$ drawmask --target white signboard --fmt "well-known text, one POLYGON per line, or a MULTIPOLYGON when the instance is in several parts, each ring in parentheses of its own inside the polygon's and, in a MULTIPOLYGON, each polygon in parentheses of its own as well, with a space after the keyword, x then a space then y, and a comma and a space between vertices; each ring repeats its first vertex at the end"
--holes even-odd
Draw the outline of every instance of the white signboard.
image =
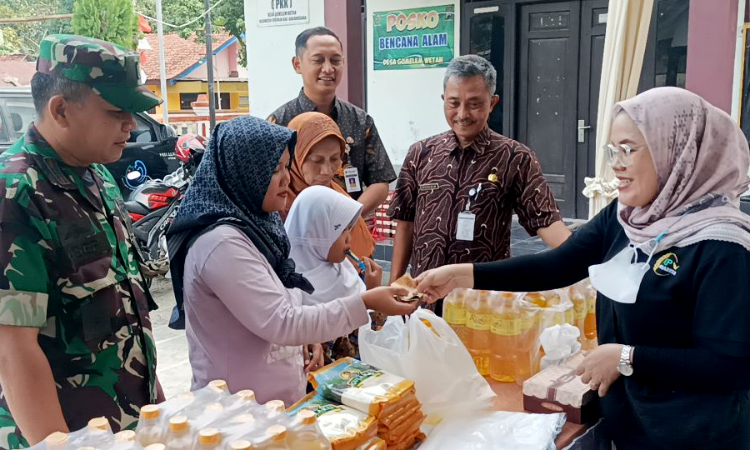
POLYGON ((258 0, 257 6, 258 18, 258 27, 264 27, 289 25, 309 23, 309 0, 258 0))

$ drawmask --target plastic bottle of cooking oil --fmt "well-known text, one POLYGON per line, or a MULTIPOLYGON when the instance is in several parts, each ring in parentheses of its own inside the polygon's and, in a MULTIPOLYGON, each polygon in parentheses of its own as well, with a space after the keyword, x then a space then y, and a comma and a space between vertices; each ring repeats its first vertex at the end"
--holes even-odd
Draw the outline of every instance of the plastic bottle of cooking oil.
POLYGON ((491 341, 491 331, 492 311, 491 306, 494 295, 491 291, 473 291, 467 294, 466 302, 467 322, 467 335, 468 349, 481 375, 485 376, 489 375, 489 368, 491 341))
POLYGON ((466 325, 467 318, 465 300, 467 290, 460 288, 455 289, 445 298, 443 306, 443 317, 446 321, 456 333, 464 345, 468 347, 468 331, 466 325))
POLYGON ((587 279, 582 282, 582 289, 585 295, 587 312, 584 321, 583 335, 585 338, 585 342, 583 346, 586 349, 590 349, 596 346, 597 340, 596 309, 596 305, 597 293, 588 279, 587 279))
POLYGON ((520 332, 516 352, 516 365, 515 380, 517 384, 522 385, 523 382, 538 372, 538 354, 540 330, 537 314, 538 308, 533 307, 523 304, 516 299, 520 332))
POLYGON ((292 434, 288 437, 289 447, 293 450, 331 450, 331 445, 328 439, 326 438, 317 422, 316 414, 309 410, 302 410, 296 415, 292 430, 292 434))
POLYGON ((199 432, 197 441, 195 445, 193 446, 193 450, 218 450, 220 447, 222 438, 221 434, 217 429, 213 428, 204 428, 199 432))
POLYGON ((268 428, 266 432, 267 439, 261 444, 257 445, 257 448, 264 450, 290 450, 287 440, 288 434, 286 427, 279 425, 275 425, 268 428))
POLYGON ((169 421, 169 429, 166 436, 165 443, 167 450, 190 450, 193 442, 193 438, 187 417, 183 416, 174 416, 169 421))
POLYGON ((515 300, 516 296, 511 293, 498 293, 492 313, 491 324, 491 348, 490 375, 494 380, 502 382, 511 382, 515 381, 517 354, 520 343, 521 328, 519 312, 515 300))
POLYGON ((149 445, 162 442, 164 434, 161 421, 161 412, 158 405, 147 405, 141 408, 139 421, 136 430, 137 440, 141 446, 146 447, 149 445))

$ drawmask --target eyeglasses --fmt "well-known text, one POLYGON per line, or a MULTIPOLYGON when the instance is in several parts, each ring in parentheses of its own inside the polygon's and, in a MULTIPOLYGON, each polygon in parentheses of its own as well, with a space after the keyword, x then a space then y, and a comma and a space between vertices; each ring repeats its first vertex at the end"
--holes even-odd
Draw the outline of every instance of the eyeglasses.
POLYGON ((625 144, 620 145, 606 144, 603 148, 607 156, 609 164, 613 166, 619 162, 620 165, 624 167, 629 167, 632 163, 632 156, 631 154, 635 149, 625 144))

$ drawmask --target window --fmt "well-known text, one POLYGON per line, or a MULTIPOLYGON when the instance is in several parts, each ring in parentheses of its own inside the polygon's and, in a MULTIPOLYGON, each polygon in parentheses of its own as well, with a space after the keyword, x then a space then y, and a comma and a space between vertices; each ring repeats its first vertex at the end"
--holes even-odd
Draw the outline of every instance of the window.
POLYGON ((685 87, 686 77, 687 45, 690 0, 655 0, 643 65, 638 92, 643 92, 654 87, 669 86, 685 87))
MULTIPOLYGON (((200 94, 201 93, 180 93, 180 110, 192 110, 190 103, 195 102, 200 94)), ((222 94, 215 93, 216 99, 216 109, 231 109, 231 101, 229 93, 220 93, 222 94)))
POLYGON ((689 1, 679 0, 660 0, 655 10, 656 16, 656 46, 654 83, 656 87, 663 86, 670 86, 685 87, 688 31, 689 1))
POLYGON ((249 107, 249 97, 247 96, 240 96, 239 99, 239 107, 241 107, 245 108, 249 107))
POLYGON ((5 143, 10 143, 10 139, 8 134, 9 124, 6 124, 4 118, 1 113, 0 116, 0 142, 5 143))
POLYGON ((7 118, 10 123, 3 125, 7 125, 7 132, 11 141, 15 141, 24 135, 29 126, 35 118, 36 113, 30 96, 28 100, 22 99, 9 99, 5 102, 7 107, 6 112, 7 118))
POLYGON ((135 115, 137 126, 136 130, 132 131, 130 137, 129 142, 134 143, 142 144, 156 141, 156 137, 153 130, 152 125, 142 117, 138 115, 135 115))
POLYGON ((744 53, 743 70, 740 103, 740 126, 747 139, 750 140, 750 24, 746 23, 743 28, 744 42, 744 53))
POLYGON ((196 101, 199 94, 197 93, 180 93, 180 110, 192 110, 191 103, 196 101))

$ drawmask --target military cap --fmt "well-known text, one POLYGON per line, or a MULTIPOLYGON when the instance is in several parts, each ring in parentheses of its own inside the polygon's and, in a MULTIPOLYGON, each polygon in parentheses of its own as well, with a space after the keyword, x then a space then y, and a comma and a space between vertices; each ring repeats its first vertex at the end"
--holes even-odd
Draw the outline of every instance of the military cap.
POLYGON ((88 37, 64 34, 47 35, 40 44, 39 57, 37 61, 37 71, 43 73, 83 83, 91 87, 93 91, 114 106, 123 110, 133 112, 147 111, 161 103, 161 99, 140 82, 140 57, 138 53, 112 43, 88 37))

